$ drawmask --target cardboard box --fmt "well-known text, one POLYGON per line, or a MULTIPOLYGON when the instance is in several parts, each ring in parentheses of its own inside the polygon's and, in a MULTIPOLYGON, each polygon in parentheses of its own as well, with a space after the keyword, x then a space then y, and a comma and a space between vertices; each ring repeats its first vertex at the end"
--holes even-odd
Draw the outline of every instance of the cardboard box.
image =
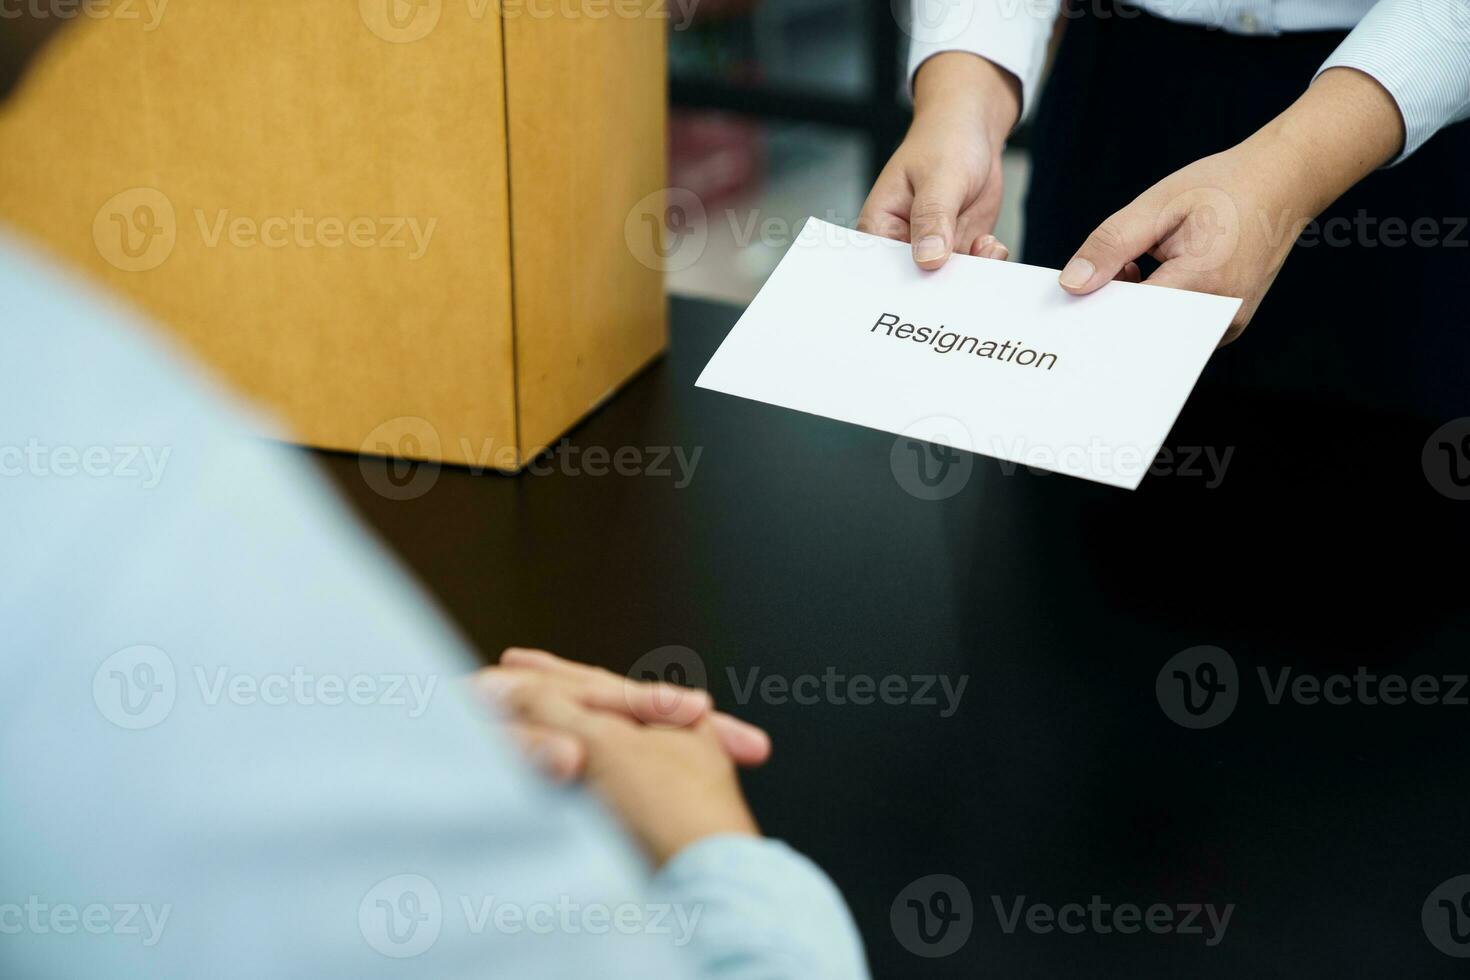
POLYGON ((152 313, 229 382, 282 417, 297 438, 309 445, 516 470, 598 404, 663 349, 667 331, 661 272, 631 238, 639 207, 657 214, 665 177, 665 19, 649 0, 223 0, 114 0, 81 10, 0 119, 0 219, 152 313))

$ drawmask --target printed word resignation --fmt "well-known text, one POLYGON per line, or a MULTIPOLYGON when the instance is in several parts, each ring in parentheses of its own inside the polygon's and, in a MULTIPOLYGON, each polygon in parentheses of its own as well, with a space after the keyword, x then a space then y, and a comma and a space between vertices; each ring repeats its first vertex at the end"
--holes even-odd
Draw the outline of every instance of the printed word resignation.
POLYGON ((908 339, 916 343, 929 345, 933 351, 944 354, 955 352, 967 353, 1004 362, 1050 370, 1057 364, 1057 356, 1052 353, 1041 353, 1023 346, 1019 342, 986 340, 945 330, 943 326, 936 328, 901 322, 898 315, 884 312, 870 329, 871 334, 883 328, 887 335, 899 339, 908 339))

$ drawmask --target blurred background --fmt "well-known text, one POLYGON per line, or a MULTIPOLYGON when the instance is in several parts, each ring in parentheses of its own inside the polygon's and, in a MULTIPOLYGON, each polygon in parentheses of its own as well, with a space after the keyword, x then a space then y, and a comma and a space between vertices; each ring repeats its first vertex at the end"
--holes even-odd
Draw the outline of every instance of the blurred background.
MULTIPOLYGON (((889 4, 862 0, 685 0, 685 11, 671 10, 669 42, 670 100, 670 186, 691 190, 705 206, 687 220, 707 225, 708 242, 698 261, 668 274, 670 292, 747 304, 779 260, 791 238, 809 214, 849 227, 855 223, 870 185, 905 132, 910 114, 906 88, 907 38, 889 4)), ((1005 155, 1006 202, 995 233, 1018 256, 1024 231, 1019 212, 1028 170, 1023 133, 1017 133, 1005 155)))

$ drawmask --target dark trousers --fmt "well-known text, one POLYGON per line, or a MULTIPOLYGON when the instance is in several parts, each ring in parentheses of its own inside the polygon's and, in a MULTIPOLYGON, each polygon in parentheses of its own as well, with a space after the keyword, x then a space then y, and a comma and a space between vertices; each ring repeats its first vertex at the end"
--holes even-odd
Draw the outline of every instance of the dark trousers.
MULTIPOLYGON (((1342 404, 1436 421, 1470 413, 1470 122, 1445 128, 1404 163, 1373 173, 1339 200, 1299 239, 1243 338, 1214 355, 1196 394, 1203 399, 1250 397, 1254 392, 1331 407, 1342 404)), ((1024 262, 1059 268, 1101 221, 1172 171, 1242 140, 1292 103, 1345 34, 1339 31, 1248 38, 1172 23, 1122 5, 1109 9, 1090 0, 1086 16, 1070 10, 1058 57, 1032 126, 1033 173, 1026 202, 1024 262)))

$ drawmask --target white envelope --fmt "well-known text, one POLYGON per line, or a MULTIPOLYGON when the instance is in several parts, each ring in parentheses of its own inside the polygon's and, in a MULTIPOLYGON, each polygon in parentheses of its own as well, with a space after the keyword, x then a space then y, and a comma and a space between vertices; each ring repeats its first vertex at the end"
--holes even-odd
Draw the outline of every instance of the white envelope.
POLYGON ((1060 289, 1056 270, 956 255, 941 270, 926 272, 913 265, 909 246, 809 218, 796 241, 705 368, 697 386, 1128 489, 1136 490, 1241 300, 1181 290, 1115 282, 1088 296, 1074 297, 1060 289))

